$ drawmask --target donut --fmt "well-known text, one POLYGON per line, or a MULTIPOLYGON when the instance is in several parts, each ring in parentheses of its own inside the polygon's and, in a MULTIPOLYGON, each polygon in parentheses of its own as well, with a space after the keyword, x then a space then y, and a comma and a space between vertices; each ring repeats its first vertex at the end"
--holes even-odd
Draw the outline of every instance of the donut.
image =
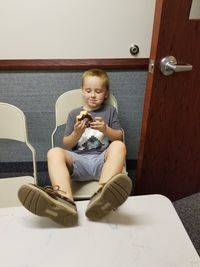
POLYGON ((77 122, 80 121, 84 120, 87 127, 91 126, 90 125, 90 122, 94 121, 93 120, 93 119, 90 113, 87 112, 89 111, 84 110, 83 112, 82 110, 78 116, 76 116, 76 120, 77 122))

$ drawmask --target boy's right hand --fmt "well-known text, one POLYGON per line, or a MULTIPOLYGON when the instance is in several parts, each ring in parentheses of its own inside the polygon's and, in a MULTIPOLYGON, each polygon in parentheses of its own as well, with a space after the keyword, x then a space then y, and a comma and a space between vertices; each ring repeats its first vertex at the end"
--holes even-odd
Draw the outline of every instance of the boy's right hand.
POLYGON ((79 121, 75 123, 74 127, 74 131, 76 135, 81 136, 87 127, 85 121, 83 120, 81 121, 79 121))

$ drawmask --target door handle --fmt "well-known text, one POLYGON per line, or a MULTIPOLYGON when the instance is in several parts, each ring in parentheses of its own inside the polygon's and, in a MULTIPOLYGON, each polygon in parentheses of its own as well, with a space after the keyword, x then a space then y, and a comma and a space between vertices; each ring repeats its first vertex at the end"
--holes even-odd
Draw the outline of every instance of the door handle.
POLYGON ((174 73, 175 72, 180 72, 191 71, 193 67, 193 66, 189 64, 177 65, 177 61, 175 57, 171 56, 166 56, 168 57, 164 57, 160 62, 160 71, 166 76, 168 76, 174 73))

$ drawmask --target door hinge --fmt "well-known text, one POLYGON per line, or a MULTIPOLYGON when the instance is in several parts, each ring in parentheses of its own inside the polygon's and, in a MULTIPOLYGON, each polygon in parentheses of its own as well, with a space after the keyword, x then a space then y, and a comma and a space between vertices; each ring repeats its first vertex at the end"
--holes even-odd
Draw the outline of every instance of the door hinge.
POLYGON ((149 62, 148 71, 153 74, 154 72, 154 65, 155 61, 152 59, 150 59, 149 62))

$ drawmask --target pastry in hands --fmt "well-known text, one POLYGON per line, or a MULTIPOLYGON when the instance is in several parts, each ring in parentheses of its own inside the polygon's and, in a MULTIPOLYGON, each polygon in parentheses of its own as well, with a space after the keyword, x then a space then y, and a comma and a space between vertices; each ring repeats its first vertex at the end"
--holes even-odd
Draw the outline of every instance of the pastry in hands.
POLYGON ((76 121, 80 121, 84 120, 87 127, 90 127, 90 123, 93 122, 93 119, 90 113, 87 112, 89 111, 83 110, 85 111, 81 111, 79 115, 76 117, 76 121))

